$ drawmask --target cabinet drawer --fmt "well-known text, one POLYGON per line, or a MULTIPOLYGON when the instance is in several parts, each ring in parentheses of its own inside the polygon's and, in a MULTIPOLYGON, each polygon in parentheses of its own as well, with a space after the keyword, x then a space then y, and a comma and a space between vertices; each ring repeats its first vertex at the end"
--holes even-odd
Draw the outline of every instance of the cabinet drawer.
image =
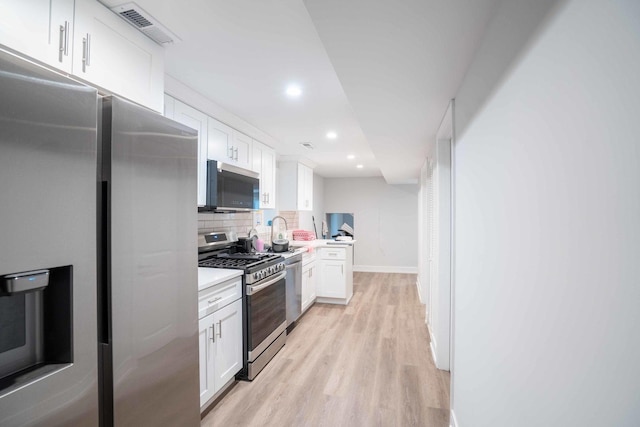
POLYGON ((346 250, 343 248, 322 248, 320 251, 320 258, 330 260, 342 260, 346 259, 346 250))
POLYGON ((198 310, 200 319, 207 315, 212 313, 221 308, 242 297, 242 279, 240 276, 205 289, 199 292, 198 299, 199 297, 198 310))

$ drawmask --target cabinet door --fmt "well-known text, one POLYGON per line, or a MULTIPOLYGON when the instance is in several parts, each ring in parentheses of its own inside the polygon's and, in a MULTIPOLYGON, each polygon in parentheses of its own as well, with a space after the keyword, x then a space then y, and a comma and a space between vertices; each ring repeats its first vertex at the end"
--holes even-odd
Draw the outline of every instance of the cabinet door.
POLYGON ((316 266, 314 262, 310 267, 309 272, 308 282, 309 304, 310 305, 315 301, 316 297, 317 290, 315 289, 317 288, 316 281, 316 266))
POLYGON ((242 368, 243 364, 242 319, 242 307, 241 298, 233 303, 228 305, 213 313, 214 319, 214 330, 216 342, 215 365, 215 386, 216 392, 238 373, 242 368))
POLYGON ((74 0, 68 0, 0 0, 0 44, 4 45, 51 66, 70 73, 72 68, 74 0))
POLYGON ((207 170, 206 166, 207 156, 207 116, 203 113, 175 99, 174 104, 174 120, 198 131, 198 167, 197 192, 198 196, 197 200, 198 206, 203 206, 206 202, 206 176, 207 170))
POLYGON ((214 384, 215 380, 214 367, 214 353, 215 347, 213 329, 214 323, 213 314, 205 317, 199 321, 199 347, 200 399, 200 406, 203 406, 215 393, 215 389, 214 384))
POLYGON ((233 163, 233 151, 232 146, 233 130, 232 128, 217 120, 209 117, 208 122, 208 160, 215 160, 227 163, 233 163))
POLYGON ((301 301, 302 312, 304 312, 310 303, 309 298, 310 294, 309 289, 309 272, 310 270, 308 266, 304 266, 302 272, 301 291, 301 295, 302 303, 301 301))
POLYGON ((314 262, 309 264, 308 264, 303 268, 302 279, 302 311, 304 311, 313 303, 316 298, 316 282, 315 267, 316 263, 314 262))
POLYGON ((305 177, 304 184, 305 202, 306 210, 313 210, 313 171, 311 168, 305 167, 305 177))
POLYGON ((233 162, 236 166, 241 167, 247 169, 251 169, 252 139, 248 136, 235 130, 233 132, 233 145, 232 143, 233 151, 233 162))
POLYGON ((317 297, 338 298, 345 298, 345 268, 344 261, 322 260, 319 263, 321 276, 319 282, 317 282, 317 297))
POLYGON ((275 184, 276 157, 274 150, 255 140, 252 140, 252 170, 260 174, 260 209, 274 209, 276 204, 275 193, 276 182, 275 184))
POLYGON ((297 171, 297 210, 307 210, 306 205, 308 202, 305 196, 305 192, 306 188, 304 184, 305 179, 306 175, 305 170, 306 167, 304 165, 298 164, 297 171))
POLYGON ((259 174, 260 174, 261 190, 262 188, 262 156, 263 152, 267 147, 254 139, 252 146, 252 165, 251 170, 259 174))
POLYGON ((263 208, 276 209, 276 155, 273 149, 268 148, 263 151, 262 164, 262 175, 264 178, 264 183, 262 192, 264 192, 266 197, 266 201, 263 208))
POLYGON ((298 186, 297 189, 298 195, 297 202, 298 210, 304 210, 309 211, 313 209, 312 203, 313 201, 313 173, 312 169, 302 164, 298 164, 297 182, 298 186))
POLYGON ((164 55, 163 48, 144 35, 96 0, 75 0, 75 16, 73 74, 107 90, 146 106, 161 113, 163 109, 164 73, 164 55))

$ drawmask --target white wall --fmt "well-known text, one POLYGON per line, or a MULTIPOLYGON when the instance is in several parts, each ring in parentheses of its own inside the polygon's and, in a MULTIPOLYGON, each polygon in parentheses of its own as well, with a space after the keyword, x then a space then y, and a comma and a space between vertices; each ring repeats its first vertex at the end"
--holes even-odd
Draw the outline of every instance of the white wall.
POLYGON ((354 230, 356 239, 354 269, 364 271, 408 272, 417 274, 417 260, 418 185, 389 185, 380 177, 370 178, 324 178, 324 208, 326 213, 337 212, 354 213, 354 230))
POLYGON ((531 1, 504 1, 487 39, 456 100, 457 111, 463 113, 456 126, 455 163, 455 222, 453 404, 458 427, 507 426, 636 426, 640 424, 640 200, 640 1, 572 0, 558 4, 540 2, 536 14, 530 14, 531 1), (500 49, 505 40, 519 40, 521 49, 500 49), (501 75, 487 65, 492 59, 508 68, 501 75))

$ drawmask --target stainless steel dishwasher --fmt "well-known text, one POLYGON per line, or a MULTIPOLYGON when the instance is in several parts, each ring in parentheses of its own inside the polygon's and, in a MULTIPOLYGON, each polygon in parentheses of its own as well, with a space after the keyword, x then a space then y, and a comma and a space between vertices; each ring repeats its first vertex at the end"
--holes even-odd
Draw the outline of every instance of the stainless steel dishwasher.
POLYGON ((286 273, 286 308, 287 330, 290 331, 295 326, 295 322, 301 314, 302 302, 302 254, 298 253, 285 259, 286 273))

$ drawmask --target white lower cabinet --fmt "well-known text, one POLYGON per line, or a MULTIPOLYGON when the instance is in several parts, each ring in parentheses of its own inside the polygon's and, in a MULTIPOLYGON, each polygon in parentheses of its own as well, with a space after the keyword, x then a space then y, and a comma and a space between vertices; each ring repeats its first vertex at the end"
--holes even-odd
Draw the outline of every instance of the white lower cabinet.
POLYGON ((302 312, 304 312, 312 305, 316 298, 316 264, 315 260, 310 260, 309 262, 303 263, 302 274, 302 312))
MULTIPOLYGON (((199 357, 200 379, 200 405, 202 409, 243 367, 242 300, 240 298, 199 319, 199 357)), ((229 290, 235 287, 239 289, 233 282, 229 282, 230 286, 222 286, 219 293, 208 293, 205 298, 213 305, 226 300, 229 296, 229 290)))
POLYGON ((353 249, 350 245, 345 247, 326 247, 318 249, 318 267, 317 300, 320 302, 330 303, 347 304, 353 295, 353 269, 352 265, 353 255, 353 249))

